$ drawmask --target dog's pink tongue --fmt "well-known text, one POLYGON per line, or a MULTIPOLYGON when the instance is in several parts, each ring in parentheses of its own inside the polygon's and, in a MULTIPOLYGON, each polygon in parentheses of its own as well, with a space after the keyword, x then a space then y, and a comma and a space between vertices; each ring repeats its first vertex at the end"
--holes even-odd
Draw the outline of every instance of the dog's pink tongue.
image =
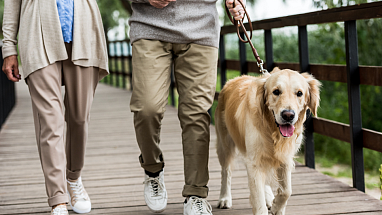
POLYGON ((280 131, 284 137, 290 137, 292 136, 295 129, 295 127, 294 126, 289 124, 284 124, 286 125, 281 125, 279 126, 280 130, 280 131))

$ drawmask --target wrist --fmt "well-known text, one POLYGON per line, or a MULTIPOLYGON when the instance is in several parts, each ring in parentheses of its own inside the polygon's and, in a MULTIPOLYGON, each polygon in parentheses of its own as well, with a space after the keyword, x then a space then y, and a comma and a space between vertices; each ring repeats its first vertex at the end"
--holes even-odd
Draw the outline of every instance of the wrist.
POLYGON ((3 59, 4 59, 11 56, 16 56, 16 58, 18 54, 17 51, 17 47, 15 46, 3 46, 2 49, 3 59))
POLYGON ((5 57, 4 60, 10 59, 14 60, 12 59, 17 59, 17 55, 12 55, 5 57))

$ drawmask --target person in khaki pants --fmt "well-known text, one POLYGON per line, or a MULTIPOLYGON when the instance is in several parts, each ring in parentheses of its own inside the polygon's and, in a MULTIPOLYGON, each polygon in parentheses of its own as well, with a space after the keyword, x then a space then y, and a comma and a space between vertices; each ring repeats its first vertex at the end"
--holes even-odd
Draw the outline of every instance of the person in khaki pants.
POLYGON ((182 130, 182 140, 184 160, 184 171, 185 183, 182 194, 185 199, 183 211, 184 215, 212 215, 211 205, 207 202, 209 177, 208 166, 210 135, 210 118, 208 111, 212 105, 215 95, 220 27, 216 5, 217 0, 200 0, 196 1, 176 0, 131 0, 133 12, 129 20, 130 28, 130 38, 132 43, 133 85, 133 92, 130 105, 134 118, 136 137, 141 153, 139 161, 145 173, 144 198, 149 209, 154 212, 161 212, 165 210, 167 203, 167 193, 164 182, 164 171, 165 157, 160 148, 160 137, 161 123, 165 110, 169 91, 171 70, 172 63, 179 96, 178 115, 182 130))
MULTIPOLYGON (((160 148, 160 139, 161 121, 163 117, 169 91, 171 68, 173 63, 179 97, 178 114, 182 130, 182 138, 184 161, 184 171, 185 183, 182 194, 185 199, 183 211, 184 215, 212 215, 211 205, 207 202, 209 177, 208 166, 210 135, 210 118, 208 111, 212 105, 215 93, 220 29, 216 4, 217 0, 200 0, 196 1, 176 0, 132 0, 133 14, 129 20, 130 28, 130 37, 133 49, 132 57, 133 71, 133 92, 130 105, 131 110, 134 114, 134 122, 137 140, 141 153, 139 161, 145 173, 144 188, 144 198, 149 209, 154 212, 161 212, 165 210, 167 203, 167 193, 164 182, 164 171, 165 157, 160 148)), ((227 0, 227 5, 235 19, 243 19, 242 7, 238 2, 234 8, 231 0, 227 0)))
POLYGON ((213 102, 215 91, 217 59, 217 48, 195 44, 179 44, 154 40, 141 39, 133 43, 133 94, 131 100, 131 109, 134 113, 134 121, 136 136, 141 152, 139 160, 145 171, 145 199, 148 206, 153 212, 162 212, 166 206, 167 196, 164 184, 164 157, 159 146, 161 122, 167 102, 170 83, 171 63, 174 62, 174 71, 179 97, 178 115, 182 129, 185 183, 182 194, 186 197, 189 204, 185 210, 185 214, 192 214, 192 205, 200 206, 199 210, 206 213, 202 214, 211 214, 211 207, 205 199, 208 194, 207 184, 209 179, 208 168, 210 130, 209 132, 210 118, 208 112, 213 102))
POLYGON ((87 141, 90 110, 98 81, 108 74, 107 50, 101 17, 95 0, 41 0, 37 1, 15 0, 5 0, 3 24, 4 44, 2 49, 4 60, 3 70, 9 79, 16 82, 22 79, 18 69, 17 52, 17 43, 20 53, 20 57, 23 68, 23 75, 29 88, 32 103, 37 145, 41 163, 45 179, 46 191, 48 198, 48 204, 52 207, 51 214, 58 215, 64 215, 68 214, 66 203, 70 203, 73 210, 78 213, 86 213, 91 211, 90 199, 82 184, 81 171, 84 165, 85 147, 87 141), (66 147, 64 143, 64 132, 65 120, 67 125, 66 147), (62 99, 61 84, 65 85, 65 95, 62 99), (61 109, 65 106, 65 112, 61 109))

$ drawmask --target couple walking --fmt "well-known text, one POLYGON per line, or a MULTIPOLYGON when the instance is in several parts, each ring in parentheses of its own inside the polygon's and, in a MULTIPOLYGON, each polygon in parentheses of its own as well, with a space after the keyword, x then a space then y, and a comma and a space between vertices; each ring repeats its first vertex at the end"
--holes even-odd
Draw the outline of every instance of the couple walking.
MULTIPOLYGON (((89 115, 96 87, 99 81, 108 74, 107 47, 101 18, 96 0, 5 0, 3 24, 4 44, 2 49, 4 60, 3 70, 10 80, 16 82, 22 79, 18 69, 17 50, 18 45, 23 71, 23 76, 29 88, 32 103, 37 145, 44 176, 49 207, 52 207, 51 214, 60 215, 68 214, 66 204, 68 203, 76 213, 88 213, 91 209, 91 201, 82 183, 81 173, 84 163, 85 150, 88 134, 89 115), (67 125, 66 142, 64 145, 64 131, 65 121, 67 125), (61 96, 61 85, 65 85, 65 96, 61 96), (61 108, 65 105, 65 113, 61 108)), ((190 215, 203 214, 212 214, 210 205, 206 200, 208 193, 208 169, 209 129, 210 117, 207 111, 212 106, 215 90, 219 35, 220 30, 215 0, 131 0, 133 13, 130 19, 130 34, 133 50, 133 92, 130 107, 134 115, 134 122, 136 137, 141 153, 139 160, 144 171, 144 195, 147 206, 154 212, 162 212, 167 206, 167 194, 164 182, 164 157, 159 146, 161 122, 165 110, 170 82, 170 67, 173 62, 179 95, 179 117, 182 129, 185 183, 182 194, 185 198, 184 207, 184 214, 190 215)), ((225 1, 236 19, 242 18, 240 4, 234 8, 231 0, 225 1)))

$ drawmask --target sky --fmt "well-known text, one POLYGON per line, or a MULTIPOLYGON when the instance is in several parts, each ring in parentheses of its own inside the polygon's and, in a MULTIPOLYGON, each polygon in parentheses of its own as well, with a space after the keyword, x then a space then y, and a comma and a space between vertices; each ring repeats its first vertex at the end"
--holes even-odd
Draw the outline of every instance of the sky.
POLYGON ((250 14, 252 19, 255 20, 272 18, 285 16, 304 13, 315 11, 317 10, 313 5, 313 0, 286 0, 285 4, 282 0, 258 0, 254 7, 252 6, 250 9, 250 14))
MULTIPOLYGON (((267 19, 292 15, 306 13, 319 10, 313 6, 313 0, 286 0, 285 4, 282 0, 257 0, 256 5, 247 5, 247 10, 249 14, 252 21, 267 19)), ((220 15, 226 12, 222 8, 218 7, 219 13, 220 15)), ((218 4, 220 5, 223 0, 218 0, 218 4)))

